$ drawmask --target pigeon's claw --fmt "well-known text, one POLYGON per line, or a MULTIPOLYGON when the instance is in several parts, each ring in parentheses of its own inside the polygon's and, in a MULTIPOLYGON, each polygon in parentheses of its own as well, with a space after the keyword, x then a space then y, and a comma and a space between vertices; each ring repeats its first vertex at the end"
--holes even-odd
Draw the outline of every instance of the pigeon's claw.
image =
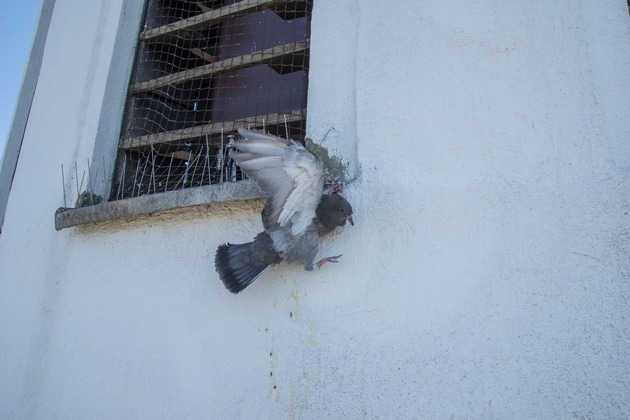
POLYGON ((339 262, 338 259, 343 256, 342 255, 341 253, 340 255, 328 257, 322 259, 315 264, 315 266, 319 269, 326 263, 337 263, 339 262))

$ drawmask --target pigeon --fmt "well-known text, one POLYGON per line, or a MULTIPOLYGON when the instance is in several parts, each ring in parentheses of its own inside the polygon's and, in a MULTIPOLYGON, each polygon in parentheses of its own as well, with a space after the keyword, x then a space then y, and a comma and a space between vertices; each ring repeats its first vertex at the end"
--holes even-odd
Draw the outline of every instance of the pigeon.
POLYGON ((328 195, 323 193, 324 185, 324 173, 322 164, 319 159, 298 142, 257 131, 239 128, 240 139, 236 142, 230 156, 249 178, 254 179, 260 186, 267 197, 262 213, 264 231, 258 234, 251 243, 239 244, 224 243, 217 248, 215 259, 215 267, 226 288, 236 295, 252 283, 267 267, 282 262, 303 265, 308 272, 328 262, 337 262, 341 255, 325 258, 314 264, 321 237, 344 225, 347 221, 354 225, 351 204, 339 194, 328 195))

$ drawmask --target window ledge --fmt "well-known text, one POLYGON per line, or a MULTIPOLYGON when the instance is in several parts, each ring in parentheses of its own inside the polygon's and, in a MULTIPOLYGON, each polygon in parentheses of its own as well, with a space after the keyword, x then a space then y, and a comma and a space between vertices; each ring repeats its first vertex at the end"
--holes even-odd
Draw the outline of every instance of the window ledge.
POLYGON ((262 199, 264 195, 262 191, 253 180, 240 181, 160 193, 122 200, 109 202, 92 206, 79 208, 59 208, 55 215, 55 229, 59 230, 71 227, 131 218, 160 213, 173 210, 205 205, 211 207, 216 205, 236 207, 238 202, 262 199))

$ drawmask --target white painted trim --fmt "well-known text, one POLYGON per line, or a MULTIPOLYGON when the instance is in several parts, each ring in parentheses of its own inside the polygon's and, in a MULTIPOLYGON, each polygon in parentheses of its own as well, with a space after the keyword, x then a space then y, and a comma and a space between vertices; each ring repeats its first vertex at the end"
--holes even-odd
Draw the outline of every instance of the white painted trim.
POLYGON ((34 94, 36 89, 49 28, 56 0, 42 0, 42 3, 25 73, 13 116, 11 125, 0 166, 0 233, 3 222, 9 195, 18 160, 34 94))
POLYGON ((103 171, 105 177, 94 186, 95 193, 107 199, 110 193, 122 123, 124 119, 129 82, 133 70, 136 51, 138 44, 138 36, 146 2, 142 1, 126 1, 122 7, 121 14, 107 80, 106 88, 100 115, 92 159, 92 168, 102 168, 105 160, 105 167, 103 171))

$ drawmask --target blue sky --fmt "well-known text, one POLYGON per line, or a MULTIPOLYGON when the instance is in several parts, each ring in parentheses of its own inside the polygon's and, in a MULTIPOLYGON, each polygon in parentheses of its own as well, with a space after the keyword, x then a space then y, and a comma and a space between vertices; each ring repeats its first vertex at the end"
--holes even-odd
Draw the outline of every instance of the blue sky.
POLYGON ((35 26, 42 0, 22 0, 18 1, 5 1, 0 12, 0 133, 0 154, 4 154, 4 148, 12 117, 16 100, 18 96, 27 59, 29 53, 35 26))

